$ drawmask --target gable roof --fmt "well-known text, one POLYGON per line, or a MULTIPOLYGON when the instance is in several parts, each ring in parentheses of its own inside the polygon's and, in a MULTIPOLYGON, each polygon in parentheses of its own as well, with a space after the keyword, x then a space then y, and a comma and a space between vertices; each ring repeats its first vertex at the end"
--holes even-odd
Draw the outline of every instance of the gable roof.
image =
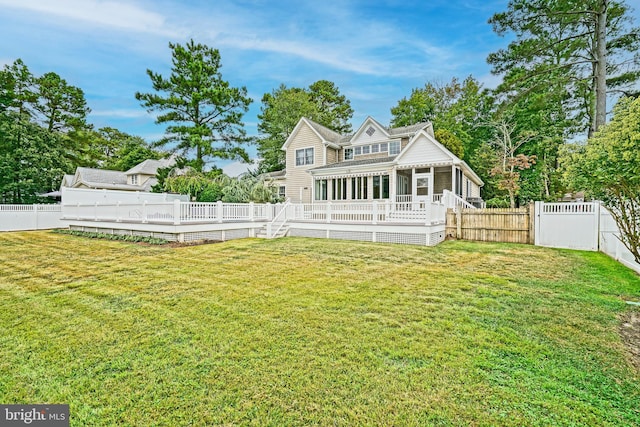
POLYGON ((170 166, 176 162, 172 159, 163 159, 159 160, 147 159, 125 172, 127 176, 128 175, 136 174, 153 175, 157 175, 158 169, 163 168, 170 166))
POLYGON ((281 148, 282 150, 286 150, 292 140, 294 139, 296 134, 298 133, 302 126, 307 126, 318 136, 323 143, 333 146, 333 148, 339 148, 338 143, 342 137, 340 134, 305 117, 302 117, 298 122, 289 136, 281 148))

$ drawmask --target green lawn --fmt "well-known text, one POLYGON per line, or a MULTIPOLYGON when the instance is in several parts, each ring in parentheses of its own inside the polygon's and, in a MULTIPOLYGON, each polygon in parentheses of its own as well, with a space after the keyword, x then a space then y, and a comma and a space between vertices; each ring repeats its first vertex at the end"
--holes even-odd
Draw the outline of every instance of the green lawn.
POLYGON ((42 232, 0 233, 0 403, 70 403, 72 426, 289 425, 514 425, 640 425, 640 372, 633 367, 618 332, 622 314, 639 308, 624 304, 625 299, 640 300, 640 277, 602 254, 549 249, 520 245, 446 242, 434 248, 294 238, 274 240, 246 239, 217 244, 178 248, 145 246, 42 232))

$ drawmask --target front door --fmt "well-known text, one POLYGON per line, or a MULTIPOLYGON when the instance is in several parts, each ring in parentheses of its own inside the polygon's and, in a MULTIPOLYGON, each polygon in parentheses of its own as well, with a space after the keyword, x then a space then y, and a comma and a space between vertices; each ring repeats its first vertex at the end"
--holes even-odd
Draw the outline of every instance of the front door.
POLYGON ((426 203, 431 202, 432 184, 431 173, 415 173, 413 176, 413 199, 417 204, 417 208, 422 209, 426 209, 426 203))

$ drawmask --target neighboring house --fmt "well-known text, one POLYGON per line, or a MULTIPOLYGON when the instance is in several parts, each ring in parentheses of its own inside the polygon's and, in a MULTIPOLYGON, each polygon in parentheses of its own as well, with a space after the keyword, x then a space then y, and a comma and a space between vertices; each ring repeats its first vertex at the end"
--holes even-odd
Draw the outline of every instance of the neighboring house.
POLYGON ((144 161, 125 172, 93 168, 77 167, 74 175, 65 175, 62 180, 61 187, 100 189, 149 192, 152 186, 156 184, 158 179, 156 177, 158 169, 172 166, 175 162, 174 158, 169 159, 155 160, 148 159, 144 161))
POLYGON ((435 139, 432 124, 424 123, 398 128, 386 128, 369 116, 353 135, 341 135, 306 118, 300 120, 282 148, 286 153, 286 170, 267 174, 274 184, 280 186, 281 193, 295 203, 309 203, 325 201, 343 201, 388 200, 402 202, 438 200, 445 189, 472 203, 478 205, 482 203, 480 188, 485 184, 472 169, 435 139))

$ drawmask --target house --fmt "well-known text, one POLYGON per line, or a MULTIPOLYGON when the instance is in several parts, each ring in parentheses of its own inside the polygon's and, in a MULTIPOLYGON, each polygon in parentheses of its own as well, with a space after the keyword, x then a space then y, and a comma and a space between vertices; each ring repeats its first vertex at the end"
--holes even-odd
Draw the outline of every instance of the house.
POLYGON ((354 134, 341 135, 306 118, 300 120, 282 147, 286 154, 286 168, 282 171, 271 173, 269 177, 285 196, 295 203, 312 203, 328 201, 359 201, 388 200, 398 202, 439 201, 444 190, 448 190, 474 205, 482 204, 480 190, 484 183, 469 166, 435 139, 432 124, 427 122, 405 127, 387 128, 369 116, 354 134))
POLYGON ((74 188, 105 189, 110 190, 138 191, 149 192, 152 186, 156 184, 157 180, 156 176, 159 169, 171 166, 176 162, 172 157, 168 159, 154 160, 149 159, 142 162, 125 172, 93 168, 77 167, 74 175, 65 175, 62 180, 61 187, 74 188))

